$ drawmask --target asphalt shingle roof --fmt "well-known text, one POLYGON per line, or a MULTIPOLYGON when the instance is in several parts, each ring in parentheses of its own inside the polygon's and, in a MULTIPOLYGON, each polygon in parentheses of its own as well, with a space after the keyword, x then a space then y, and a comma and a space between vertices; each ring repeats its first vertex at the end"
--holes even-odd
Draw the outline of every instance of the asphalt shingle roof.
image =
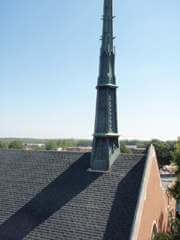
POLYGON ((0 240, 18 240, 22 239, 29 240, 128 240, 129 238, 143 174, 145 163, 145 155, 139 154, 129 155, 121 154, 113 165, 111 173, 96 173, 88 171, 90 158, 90 154, 57 152, 37 152, 0 150, 0 240))

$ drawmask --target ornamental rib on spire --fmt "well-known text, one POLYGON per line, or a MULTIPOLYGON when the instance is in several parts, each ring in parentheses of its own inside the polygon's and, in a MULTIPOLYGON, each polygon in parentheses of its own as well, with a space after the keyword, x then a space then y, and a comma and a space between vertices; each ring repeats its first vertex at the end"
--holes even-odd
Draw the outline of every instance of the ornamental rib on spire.
POLYGON ((112 0, 104 0, 103 30, 102 39, 102 44, 100 54, 100 59, 99 74, 97 88, 96 116, 95 125, 95 130, 93 142, 93 147, 91 159, 91 170, 100 170, 104 171, 109 170, 112 164, 116 159, 120 152, 119 147, 117 121, 117 104, 116 87, 117 89, 115 74, 115 56, 113 42, 113 11, 112 0))

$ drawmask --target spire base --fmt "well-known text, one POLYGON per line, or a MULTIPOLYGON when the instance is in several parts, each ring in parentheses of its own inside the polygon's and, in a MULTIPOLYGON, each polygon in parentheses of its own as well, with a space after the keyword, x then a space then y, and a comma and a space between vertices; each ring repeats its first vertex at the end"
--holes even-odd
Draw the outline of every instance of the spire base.
POLYGON ((111 167, 115 160, 116 160, 120 153, 120 148, 118 138, 118 136, 114 137, 116 136, 112 137, 108 136, 109 137, 95 137, 93 143, 93 150, 91 156, 91 169, 94 170, 103 171, 107 171, 112 168, 111 167))

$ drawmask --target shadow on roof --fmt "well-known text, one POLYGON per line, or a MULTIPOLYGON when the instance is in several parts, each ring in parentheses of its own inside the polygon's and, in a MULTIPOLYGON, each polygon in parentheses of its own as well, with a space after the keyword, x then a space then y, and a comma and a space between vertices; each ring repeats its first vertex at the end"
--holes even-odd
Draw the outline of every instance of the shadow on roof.
POLYGON ((35 228, 42 223, 53 214, 62 207, 73 198, 86 188, 102 174, 98 173, 87 173, 87 169, 89 168, 89 164, 90 154, 86 153, 63 173, 52 182, 39 193, 30 201, 20 209, 6 221, 0 226, 0 239, 7 240, 21 240, 35 228))
POLYGON ((134 217, 137 203, 140 192, 142 178, 144 170, 145 158, 142 158, 142 160, 132 168, 119 184, 117 190, 114 201, 112 205, 111 211, 109 217, 105 233, 104 234, 103 240, 108 240, 110 239, 115 240, 124 239, 128 240, 130 237, 131 230, 134 217))

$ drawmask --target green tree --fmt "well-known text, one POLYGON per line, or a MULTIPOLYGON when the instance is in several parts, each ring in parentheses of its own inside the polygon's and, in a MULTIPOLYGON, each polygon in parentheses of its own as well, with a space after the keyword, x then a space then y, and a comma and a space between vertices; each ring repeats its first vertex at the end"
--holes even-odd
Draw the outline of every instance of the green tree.
POLYGON ((169 142, 165 142, 155 139, 151 141, 151 144, 153 144, 155 148, 157 156, 157 160, 158 160, 159 167, 161 167, 165 165, 169 165, 173 160, 172 153, 175 149, 175 143, 169 142))
POLYGON ((24 147, 23 142, 16 140, 11 142, 10 141, 8 148, 11 149, 23 149, 24 147))
POLYGON ((71 139, 60 139, 56 141, 58 147, 64 147, 62 148, 67 147, 71 147, 76 146, 77 140, 71 139))
POLYGON ((179 176, 180 176, 180 138, 178 138, 178 140, 176 144, 176 148, 173 154, 172 153, 173 161, 177 167, 176 175, 179 176))
POLYGON ((120 143, 120 152, 122 153, 126 153, 130 154, 131 152, 131 150, 127 148, 127 147, 124 143, 120 143))
POLYGON ((6 142, 2 141, 0 141, 0 149, 7 149, 8 148, 8 144, 6 142))
POLYGON ((157 233, 157 234, 154 238, 153 240, 174 240, 174 236, 170 233, 157 233))
MULTIPOLYGON (((176 148, 173 154, 172 153, 173 160, 176 166, 177 166, 176 173, 176 178, 177 178, 175 183, 172 187, 168 189, 171 195, 179 202, 180 202, 180 140, 179 138, 176 144, 176 148)), ((171 225, 171 230, 173 234, 174 238, 173 240, 179 240, 180 238, 180 219, 176 218, 177 219, 174 219, 171 225)))
POLYGON ((169 191, 174 198, 178 201, 180 201, 180 140, 179 138, 176 144, 176 148, 174 152, 173 154, 172 152, 173 161, 177 168, 176 171, 176 175, 177 179, 175 184, 169 189, 169 191))
POLYGON ((76 146, 79 147, 88 147, 92 145, 92 141, 90 140, 88 140, 84 139, 83 141, 83 139, 78 141, 77 142, 76 146))
POLYGON ((46 147, 45 147, 47 151, 57 150, 58 146, 56 141, 49 141, 48 143, 47 141, 46 147))

